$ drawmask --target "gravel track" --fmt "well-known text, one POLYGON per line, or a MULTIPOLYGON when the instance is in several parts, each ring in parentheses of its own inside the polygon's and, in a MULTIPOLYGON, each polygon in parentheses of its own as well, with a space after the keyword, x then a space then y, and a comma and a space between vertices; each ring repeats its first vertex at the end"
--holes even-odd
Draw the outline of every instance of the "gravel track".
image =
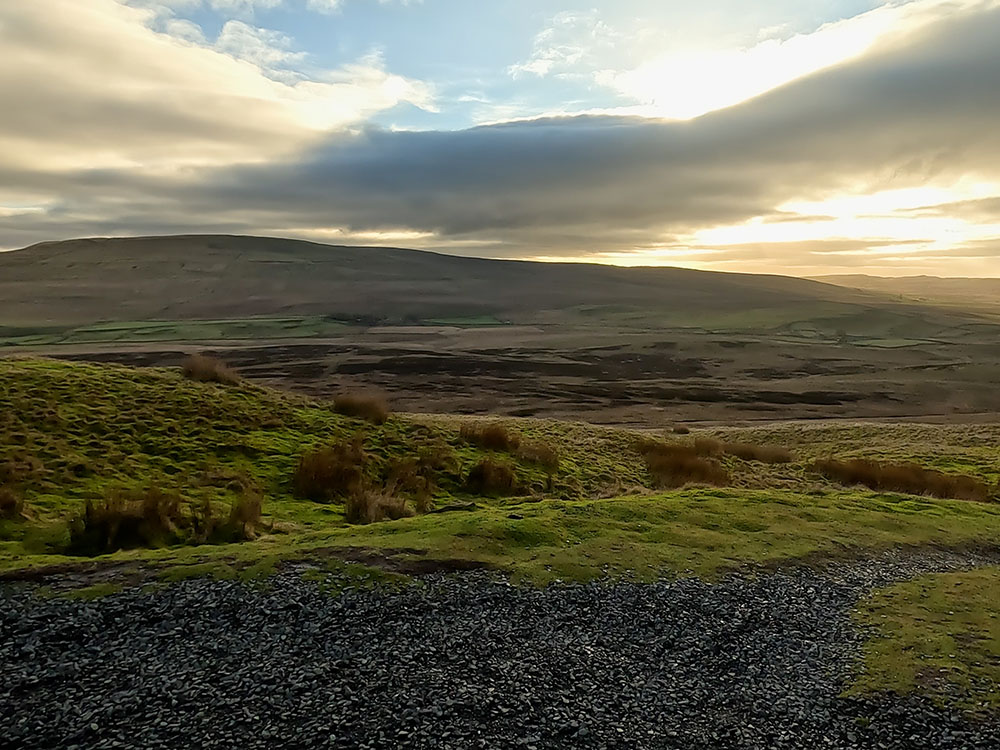
POLYGON ((91 602, 41 599, 26 585, 0 588, 0 747, 13 748, 594 748, 1000 748, 1000 724, 971 722, 922 700, 890 697, 864 700, 839 698, 863 635, 851 623, 850 610, 866 590, 925 571, 959 569, 981 562, 970 555, 929 552, 830 566, 821 573, 804 569, 725 579, 713 586, 693 579, 642 585, 609 581, 535 589, 513 586, 484 573, 427 577, 420 584, 393 590, 352 590, 330 596, 292 571, 274 577, 266 591, 232 582, 188 581, 151 593, 128 591, 91 602))

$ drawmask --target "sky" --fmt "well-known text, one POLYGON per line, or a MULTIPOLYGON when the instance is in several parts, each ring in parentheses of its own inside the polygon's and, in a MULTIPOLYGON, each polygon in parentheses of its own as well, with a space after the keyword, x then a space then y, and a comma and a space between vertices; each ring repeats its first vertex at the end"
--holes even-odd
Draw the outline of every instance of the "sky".
POLYGON ((837 273, 1000 277, 1000 0, 702 0, 697 3, 667 0, 100 0, 0 0, 0 250, 72 237, 196 233, 261 234, 340 244, 389 245, 476 256, 654 265, 809 276, 837 273))

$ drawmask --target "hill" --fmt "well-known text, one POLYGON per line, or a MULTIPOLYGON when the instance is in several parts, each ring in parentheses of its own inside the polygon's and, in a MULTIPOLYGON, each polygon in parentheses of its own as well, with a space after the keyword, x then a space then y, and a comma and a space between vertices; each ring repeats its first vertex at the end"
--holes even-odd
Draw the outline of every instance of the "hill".
POLYGON ((971 318, 833 285, 781 276, 719 273, 673 268, 622 268, 610 266, 479 259, 392 248, 330 246, 288 239, 223 236, 177 236, 75 240, 42 244, 0 255, 0 322, 9 335, 57 331, 108 322, 240 320, 285 317, 313 318, 321 323, 427 323, 439 322, 563 324, 753 330, 789 329, 803 333, 859 333, 892 336, 934 336, 969 323, 971 318))
MULTIPOLYGON (((876 566, 898 554, 947 550, 978 566, 993 561, 1000 525, 997 491, 999 426, 780 424, 754 429, 698 430, 690 436, 668 436, 544 420, 482 421, 393 415, 378 425, 338 413, 332 404, 251 385, 192 382, 175 370, 67 363, 36 359, 0 361, 0 580, 41 579, 53 588, 37 590, 40 596, 96 597, 128 587, 198 577, 257 579, 278 571, 331 587, 359 588, 386 583, 405 585, 411 575, 485 567, 521 583, 699 576, 711 581, 728 572, 871 558, 876 566), (353 489, 326 473, 328 495, 300 482, 307 457, 338 449, 361 472, 353 489), (351 516, 355 499, 374 497, 410 508, 394 521, 351 516), (840 475, 823 462, 860 459, 878 459, 882 474, 840 475), (484 481, 486 465, 507 467, 509 481, 484 481), (235 515, 230 509, 246 509, 248 497, 257 513, 235 515), (977 499, 955 500, 977 486, 977 499)), ((998 567, 969 572, 948 567, 948 575, 927 575, 862 602, 862 616, 882 633, 865 648, 865 665, 854 690, 922 691, 972 709, 995 708, 995 664, 998 567), (939 677, 932 682, 919 678, 929 668, 939 677)), ((911 575, 932 570, 915 563, 911 575)))
POLYGON ((994 314, 1000 310, 1000 278, 955 278, 926 276, 884 277, 857 274, 853 275, 835 275, 816 277, 818 281, 860 290, 869 291, 922 303, 959 307, 968 310, 980 309, 994 314))

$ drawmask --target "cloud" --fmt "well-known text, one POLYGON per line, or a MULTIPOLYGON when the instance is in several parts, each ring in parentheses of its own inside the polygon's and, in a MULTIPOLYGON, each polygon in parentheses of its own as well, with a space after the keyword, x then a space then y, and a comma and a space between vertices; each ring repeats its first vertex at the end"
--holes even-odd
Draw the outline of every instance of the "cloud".
POLYGON ((550 20, 549 25, 535 36, 531 55, 526 61, 510 66, 507 71, 515 79, 531 75, 541 77, 584 71, 589 73, 602 53, 608 51, 622 36, 603 21, 595 8, 587 11, 558 13, 550 20))
MULTIPOLYGON (((811 273, 854 267, 924 268, 1000 238, 1000 227, 987 211, 1000 192, 1000 102, 994 87, 1000 76, 1000 13, 994 2, 946 15, 859 56, 734 106, 683 122, 627 117, 546 118, 456 131, 396 132, 367 127, 339 131, 249 163, 192 166, 165 173, 120 168, 40 170, 21 160, 0 164, 0 185, 17 185, 20 193, 0 206, 44 209, 5 218, 0 244, 11 246, 60 236, 181 231, 215 231, 293 235, 344 242, 404 237, 396 243, 493 256, 608 259, 811 273), (914 211, 947 204, 951 195, 987 202, 949 216, 912 217, 914 211), (871 216, 851 208, 850 197, 874 195, 871 216)), ((979 251, 962 269, 991 262, 979 251)), ((365 77, 345 71, 356 87, 365 77)))
POLYGON ((91 168, 175 171, 192 165, 258 161, 303 148, 325 133, 360 123, 375 113, 404 102, 430 107, 433 95, 425 84, 388 73, 378 58, 367 58, 345 68, 292 76, 274 75, 274 71, 299 58, 285 38, 235 20, 226 24, 214 48, 201 38, 197 26, 164 16, 162 9, 129 7, 113 0, 48 0, 44 3, 0 4, 0 45, 4 50, 4 64, 0 70, 0 99, 8 104, 0 121, 0 165, 42 172, 91 168))

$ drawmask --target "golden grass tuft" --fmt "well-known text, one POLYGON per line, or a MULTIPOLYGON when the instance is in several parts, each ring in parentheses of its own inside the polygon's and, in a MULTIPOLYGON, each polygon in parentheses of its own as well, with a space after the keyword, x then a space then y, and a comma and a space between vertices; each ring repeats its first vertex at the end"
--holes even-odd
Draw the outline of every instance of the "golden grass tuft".
POLYGON ((729 484, 730 478, 723 466, 715 459, 702 455, 697 446, 677 444, 670 444, 647 438, 638 440, 635 446, 638 452, 645 458, 646 466, 656 485, 663 488, 675 488, 690 484, 699 484, 722 486, 729 484))
POLYGON ((499 461, 489 456, 481 460, 470 469, 466 479, 466 486, 470 491, 483 495, 506 495, 513 494, 517 488, 517 480, 515 471, 512 465, 505 461, 499 461))
POLYGON ((320 502, 331 502, 358 492, 363 486, 368 458, 362 447, 361 438, 356 438, 352 441, 340 443, 308 452, 301 457, 292 480, 294 494, 299 497, 320 502))
POLYGON ((394 495, 389 492, 373 488, 362 488, 348 496, 345 502, 345 520, 352 524, 366 524, 411 517, 416 514, 404 498, 394 495))
POLYGON ((460 428, 460 437, 466 442, 486 450, 503 451, 509 451, 516 450, 521 442, 520 436, 510 430, 501 423, 465 423, 460 428))
POLYGON ((848 486, 861 485, 874 490, 899 492, 909 494, 984 502, 992 500, 991 487, 978 478, 966 475, 949 474, 925 468, 915 463, 883 463, 867 459, 854 459, 843 461, 829 458, 815 461, 811 468, 828 479, 848 486))
POLYGON ((342 415, 366 420, 374 424, 382 424, 387 421, 391 413, 388 404, 384 398, 373 395, 351 393, 338 395, 334 399, 334 411, 342 415))
POLYGON ((218 383, 226 385, 236 385, 240 383, 241 379, 237 372, 220 359, 202 354, 194 354, 186 358, 181 366, 182 373, 184 377, 193 381, 218 383))

